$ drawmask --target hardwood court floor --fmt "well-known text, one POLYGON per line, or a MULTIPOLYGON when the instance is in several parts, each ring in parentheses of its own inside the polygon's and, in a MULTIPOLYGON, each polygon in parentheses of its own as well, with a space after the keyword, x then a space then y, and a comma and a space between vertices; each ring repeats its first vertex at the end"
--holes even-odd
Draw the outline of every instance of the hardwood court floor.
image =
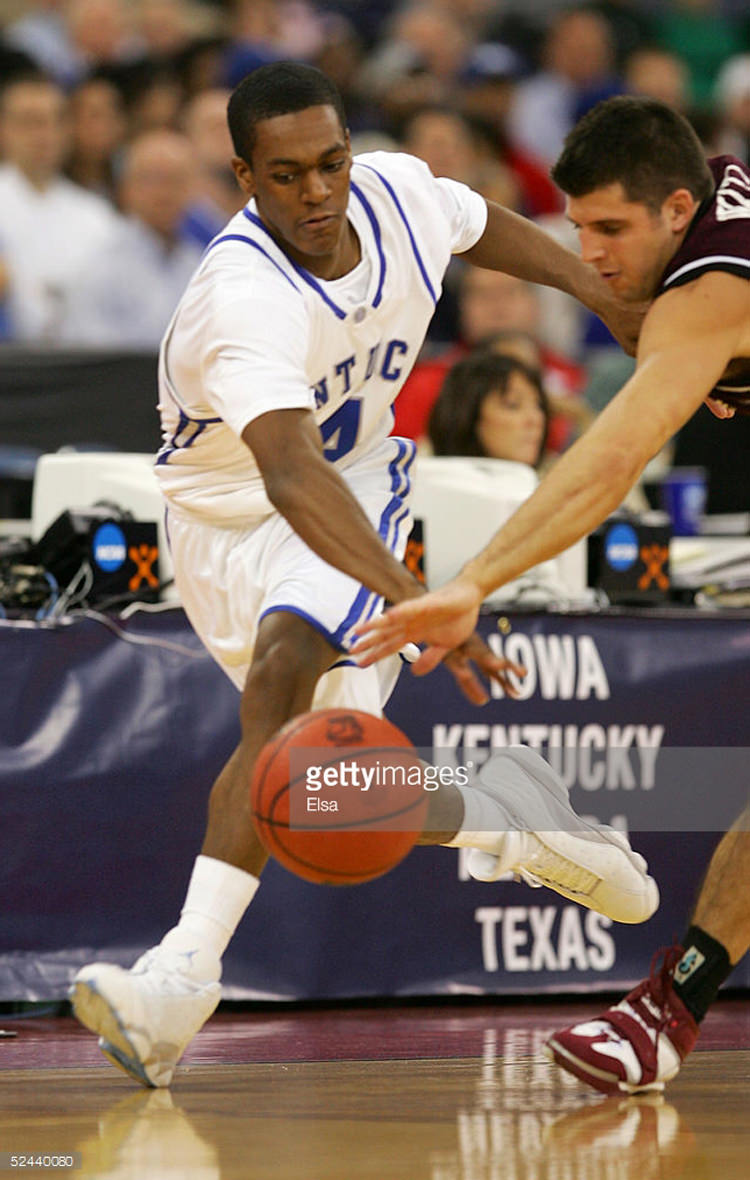
POLYGON ((52 1175, 117 1180, 678 1180, 746 1180, 750 1175, 750 1001, 725 1000, 709 1014, 696 1052, 663 1098, 603 1099, 544 1060, 539 1047, 552 1030, 602 1006, 595 997, 593 1003, 521 1006, 499 1002, 457 1005, 220 1011, 193 1043, 170 1091, 143 1091, 100 1058, 93 1038, 68 1018, 0 1021, 17 1036, 0 1040, 0 1153, 81 1154, 77 1170, 21 1171, 0 1154, 0 1174, 52 1175))

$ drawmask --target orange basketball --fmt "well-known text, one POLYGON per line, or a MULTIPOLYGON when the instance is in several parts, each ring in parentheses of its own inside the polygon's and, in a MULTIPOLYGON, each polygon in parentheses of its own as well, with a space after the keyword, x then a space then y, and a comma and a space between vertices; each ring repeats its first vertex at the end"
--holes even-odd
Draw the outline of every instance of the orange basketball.
POLYGON ((421 760, 408 738, 391 722, 357 710, 327 709, 300 715, 287 724, 264 746, 256 763, 251 786, 252 815, 258 835, 270 855, 295 874, 314 883, 349 885, 371 880, 389 871, 408 854, 423 829, 428 807, 428 795, 424 788, 421 760))

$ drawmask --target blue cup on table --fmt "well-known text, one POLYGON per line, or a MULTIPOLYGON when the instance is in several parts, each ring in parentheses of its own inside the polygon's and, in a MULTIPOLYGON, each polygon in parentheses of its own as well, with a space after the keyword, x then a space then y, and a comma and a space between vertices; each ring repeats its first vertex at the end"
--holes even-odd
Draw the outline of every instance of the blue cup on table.
POLYGON ((660 489, 661 505, 671 518, 673 534, 677 536, 693 536, 700 533, 703 516, 705 511, 707 491, 707 470, 702 467, 674 467, 661 482, 660 489))

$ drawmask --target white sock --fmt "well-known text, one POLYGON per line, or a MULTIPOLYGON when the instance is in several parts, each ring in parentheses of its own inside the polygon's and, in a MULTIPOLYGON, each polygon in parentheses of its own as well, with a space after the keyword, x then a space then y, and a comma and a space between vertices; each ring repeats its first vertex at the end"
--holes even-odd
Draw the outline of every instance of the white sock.
POLYGON ((165 935, 160 945, 185 955, 190 976, 206 981, 218 979, 221 973, 220 960, 240 921, 258 889, 260 882, 257 877, 231 864, 201 854, 196 859, 179 923, 165 935))
POLYGON ((502 837, 503 833, 507 833, 513 826, 499 801, 481 790, 473 787, 456 784, 464 803, 464 814, 460 829, 452 839, 446 842, 446 847, 473 847, 497 855, 501 855, 502 837))

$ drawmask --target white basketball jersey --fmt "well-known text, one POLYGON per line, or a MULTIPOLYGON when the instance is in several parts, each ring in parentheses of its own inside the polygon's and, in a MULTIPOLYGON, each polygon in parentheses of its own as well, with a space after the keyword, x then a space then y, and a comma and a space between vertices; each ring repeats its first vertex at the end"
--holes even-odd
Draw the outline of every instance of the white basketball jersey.
POLYGON ((291 260, 276 243, 259 218, 254 201, 234 217, 208 248, 179 305, 162 342, 159 371, 163 443, 155 468, 165 495, 172 505, 222 525, 250 524, 273 512, 251 452, 240 437, 249 422, 269 410, 310 407, 319 423, 327 459, 346 468, 383 439, 392 427, 392 403, 419 354, 451 254, 469 250, 483 234, 487 214, 484 199, 461 183, 435 178, 421 161, 400 153, 378 152, 356 157, 352 169, 348 216, 358 235, 363 259, 351 273, 331 282, 319 279, 291 260))

